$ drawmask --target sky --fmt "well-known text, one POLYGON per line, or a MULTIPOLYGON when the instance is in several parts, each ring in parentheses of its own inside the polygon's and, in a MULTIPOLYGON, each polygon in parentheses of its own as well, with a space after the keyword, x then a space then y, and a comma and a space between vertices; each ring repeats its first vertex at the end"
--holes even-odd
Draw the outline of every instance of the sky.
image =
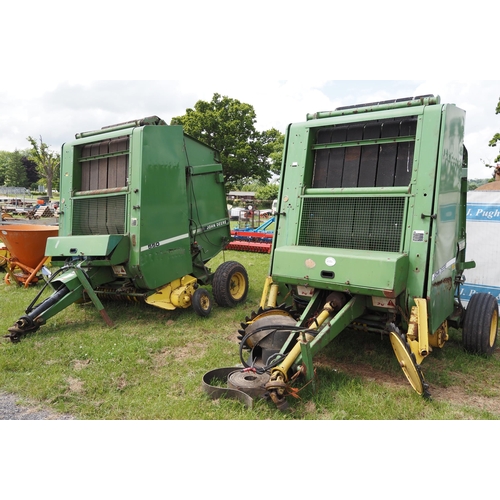
POLYGON ((425 94, 439 95, 444 103, 453 103, 466 111, 465 143, 469 153, 469 178, 489 178, 493 172, 483 165, 492 162, 500 151, 487 145, 495 133, 500 131, 500 115, 494 113, 500 94, 500 70, 497 62, 498 30, 490 1, 480 0, 450 8, 450 3, 422 0, 416 5, 384 0, 377 2, 329 2, 299 3, 286 0, 254 0, 248 4, 225 0, 174 2, 143 0, 133 6, 119 0, 87 0, 83 5, 60 0, 27 0, 2 4, 0 39, 0 150, 26 149, 28 136, 40 138, 56 151, 76 133, 155 114, 168 122, 201 99, 209 102, 215 92, 254 106, 259 131, 274 127, 283 132, 289 123, 305 120, 307 113, 332 110, 339 106, 425 94))
POLYGON ((500 80, 448 80, 432 79, 410 80, 335 80, 316 78, 279 80, 271 77, 241 80, 222 78, 175 80, 134 80, 124 79, 102 80, 65 80, 57 77, 48 79, 4 80, 0 81, 0 150, 11 151, 28 148, 27 136, 40 137, 54 150, 59 150, 62 144, 73 139, 75 133, 98 129, 104 126, 153 115, 157 115, 168 123, 172 118, 183 114, 199 100, 210 101, 215 92, 252 105, 256 113, 258 131, 275 127, 283 133, 290 122, 305 121, 307 113, 332 110, 339 106, 427 94, 440 95, 441 102, 453 103, 466 111, 466 124, 465 143, 469 153, 469 178, 489 178, 493 172, 483 164, 492 163, 500 148, 489 147, 488 143, 495 133, 500 131, 500 115, 495 115, 495 108, 500 96, 500 80))

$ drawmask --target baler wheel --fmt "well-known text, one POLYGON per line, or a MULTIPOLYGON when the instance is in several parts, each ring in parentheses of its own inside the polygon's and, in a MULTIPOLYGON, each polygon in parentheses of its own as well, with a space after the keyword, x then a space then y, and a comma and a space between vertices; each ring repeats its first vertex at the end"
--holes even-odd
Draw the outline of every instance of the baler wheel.
POLYGON ((426 398, 430 398, 430 394, 428 390, 428 385, 425 381, 419 365, 417 365, 414 354, 412 353, 410 348, 403 335, 397 331, 390 331, 390 341, 399 364, 413 389, 420 395, 426 398))
POLYGON ((200 317, 205 317, 209 315, 212 309, 212 299, 209 293, 206 289, 202 288, 198 288, 194 293, 191 299, 191 303, 194 310, 200 317))
POLYGON ((467 307, 462 332, 462 342, 465 349, 472 353, 489 356, 494 353, 497 336, 498 326, 498 303, 494 296, 486 293, 475 293, 471 298, 467 307))
POLYGON ((213 277, 212 289, 216 303, 222 307, 233 307, 245 301, 248 293, 249 282, 248 275, 244 266, 235 261, 228 261, 220 265, 216 270, 213 277))

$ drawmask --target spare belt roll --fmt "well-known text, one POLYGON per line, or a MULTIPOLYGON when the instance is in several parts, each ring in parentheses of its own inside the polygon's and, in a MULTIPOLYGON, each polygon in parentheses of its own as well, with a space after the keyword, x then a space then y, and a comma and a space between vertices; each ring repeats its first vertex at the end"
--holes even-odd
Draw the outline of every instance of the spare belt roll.
POLYGON ((222 397, 239 400, 249 408, 253 407, 253 401, 255 397, 264 397, 266 394, 265 384, 269 381, 270 376, 266 373, 260 374, 250 371, 246 371, 236 367, 214 369, 203 376, 202 382, 203 390, 213 399, 218 399, 222 397), (215 378, 227 384, 227 387, 210 385, 215 378))

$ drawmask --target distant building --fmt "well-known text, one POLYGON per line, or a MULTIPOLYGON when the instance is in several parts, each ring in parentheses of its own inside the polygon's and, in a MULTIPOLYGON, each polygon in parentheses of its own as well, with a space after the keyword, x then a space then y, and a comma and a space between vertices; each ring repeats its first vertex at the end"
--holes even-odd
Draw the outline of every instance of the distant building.
POLYGON ((244 201, 246 203, 253 203, 255 199, 255 192, 243 191, 230 191, 227 195, 227 199, 228 203, 232 203, 236 199, 244 201))

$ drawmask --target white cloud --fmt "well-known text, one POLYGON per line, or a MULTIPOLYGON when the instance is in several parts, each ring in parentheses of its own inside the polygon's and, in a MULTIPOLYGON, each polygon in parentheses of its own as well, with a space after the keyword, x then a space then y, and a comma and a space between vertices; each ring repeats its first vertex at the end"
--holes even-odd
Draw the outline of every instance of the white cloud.
POLYGON ((495 108, 500 96, 500 81, 450 81, 435 79, 417 81, 349 80, 329 80, 319 77, 282 80, 263 77, 233 79, 221 77, 181 80, 113 80, 59 81, 55 79, 27 80, 20 81, 4 79, 0 84, 0 150, 25 149, 28 145, 27 136, 41 137, 56 150, 65 142, 73 139, 75 133, 95 129, 114 123, 156 114, 168 122, 172 117, 182 114, 198 100, 210 100, 215 92, 253 105, 257 116, 257 129, 264 130, 274 127, 284 132, 290 122, 305 121, 307 113, 331 110, 339 106, 428 93, 440 95, 443 102, 451 102, 466 110, 466 124, 465 139, 469 154, 469 178, 489 177, 492 170, 485 168, 481 160, 490 161, 499 153, 497 149, 489 147, 488 143, 494 133, 500 131, 500 115, 495 115, 495 108))

